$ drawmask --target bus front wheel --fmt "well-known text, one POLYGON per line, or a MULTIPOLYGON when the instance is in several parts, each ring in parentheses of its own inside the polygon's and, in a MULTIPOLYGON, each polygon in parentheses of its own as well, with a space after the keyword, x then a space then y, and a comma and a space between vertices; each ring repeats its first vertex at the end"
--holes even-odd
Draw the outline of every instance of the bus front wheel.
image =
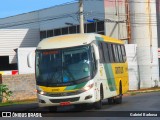
POLYGON ((94 103, 95 110, 96 109, 101 109, 102 107, 103 94, 103 87, 101 85, 100 92, 100 100, 99 101, 94 103))

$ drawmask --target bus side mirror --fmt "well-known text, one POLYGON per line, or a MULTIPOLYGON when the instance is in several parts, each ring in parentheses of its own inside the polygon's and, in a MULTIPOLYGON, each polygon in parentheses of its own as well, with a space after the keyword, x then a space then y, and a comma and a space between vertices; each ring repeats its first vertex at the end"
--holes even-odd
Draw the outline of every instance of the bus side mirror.
POLYGON ((27 63, 29 68, 33 68, 35 63, 35 51, 31 51, 27 56, 27 63))
POLYGON ((94 51, 96 59, 97 60, 101 59, 100 58, 98 48, 94 43, 93 45, 94 51))

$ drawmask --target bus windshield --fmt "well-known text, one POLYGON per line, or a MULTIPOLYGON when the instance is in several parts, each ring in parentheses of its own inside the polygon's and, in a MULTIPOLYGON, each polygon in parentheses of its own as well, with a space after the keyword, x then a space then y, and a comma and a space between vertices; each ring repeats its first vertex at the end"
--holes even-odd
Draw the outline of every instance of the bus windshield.
POLYGON ((47 86, 62 85, 66 83, 70 83, 78 81, 84 79, 88 78, 91 76, 91 72, 90 65, 91 67, 90 56, 90 47, 88 46, 79 46, 81 47, 67 48, 63 49, 43 50, 37 50, 36 53, 36 75, 37 83, 38 85, 47 86))

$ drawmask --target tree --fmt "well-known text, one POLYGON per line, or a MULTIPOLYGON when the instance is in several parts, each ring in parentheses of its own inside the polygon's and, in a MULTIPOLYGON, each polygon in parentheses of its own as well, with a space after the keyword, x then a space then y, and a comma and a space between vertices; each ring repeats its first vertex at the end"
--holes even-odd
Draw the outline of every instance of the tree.
POLYGON ((0 84, 0 101, 1 103, 4 97, 8 102, 9 97, 12 96, 13 92, 9 90, 8 86, 3 84, 0 84))

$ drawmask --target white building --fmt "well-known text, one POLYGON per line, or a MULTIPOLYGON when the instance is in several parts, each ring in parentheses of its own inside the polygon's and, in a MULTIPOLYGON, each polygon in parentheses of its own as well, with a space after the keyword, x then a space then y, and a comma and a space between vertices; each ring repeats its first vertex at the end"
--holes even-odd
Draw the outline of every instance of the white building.
MULTIPOLYGON (((79 33, 79 2, 74 3, 61 5, 48 8, 27 13, 9 17, 0 19, 0 60, 2 61, 0 66, 0 70, 11 69, 16 69, 17 65, 16 66, 17 61, 16 56, 14 49, 24 47, 36 47, 39 41, 44 38, 54 36, 65 34, 79 33)), ((130 3, 129 0, 93 0, 95 1, 89 0, 84 0, 84 6, 85 32, 91 33, 91 32, 108 35, 109 36, 124 40, 128 43, 128 33, 129 35, 128 29, 129 29, 128 25, 129 16, 131 16, 131 24, 133 28, 131 32, 134 31, 134 35, 137 33, 142 34, 140 30, 145 28, 138 29, 132 25, 132 20, 136 19, 136 15, 133 19, 133 13, 139 11, 134 11, 135 4, 134 0, 130 3), (87 22, 87 20, 91 20, 94 19, 98 19, 98 21, 91 23, 87 22), (128 14, 128 1, 130 4, 131 15, 128 14)), ((150 60, 146 61, 147 65, 148 63, 147 72, 150 71, 150 73, 145 73, 143 65, 140 71, 142 75, 149 74, 149 80, 147 79, 152 84, 142 86, 142 88, 149 87, 153 87, 155 86, 153 78, 158 80, 157 72, 158 64, 158 57, 154 56, 154 65, 157 65, 153 72, 150 68, 151 67, 150 60)), ((148 34, 147 38, 155 44, 153 51, 154 55, 158 54, 156 42, 157 42, 157 34, 153 33, 151 38, 148 34)), ((132 35, 131 37, 132 43, 137 43, 137 48, 139 47, 139 43, 134 41, 140 39, 132 35)), ((144 56, 142 50, 138 48, 138 50, 142 54, 137 57, 144 56)), ((141 80, 142 84, 146 82, 142 77, 141 80)), ((152 27, 151 31, 155 31, 156 28, 152 27)), ((147 16, 147 19, 151 19, 151 16, 147 16)), ((144 9, 143 13, 145 11, 145 7, 140 7, 144 9)), ((148 58, 152 58, 150 53, 148 58)), ((145 50, 150 51, 150 48, 145 50)), ((146 40, 142 38, 141 41, 146 40)), ((142 2, 136 2, 137 4, 142 2)), ((151 7, 153 11, 154 7, 151 7)), ((156 18, 156 15, 152 17, 156 18)))

